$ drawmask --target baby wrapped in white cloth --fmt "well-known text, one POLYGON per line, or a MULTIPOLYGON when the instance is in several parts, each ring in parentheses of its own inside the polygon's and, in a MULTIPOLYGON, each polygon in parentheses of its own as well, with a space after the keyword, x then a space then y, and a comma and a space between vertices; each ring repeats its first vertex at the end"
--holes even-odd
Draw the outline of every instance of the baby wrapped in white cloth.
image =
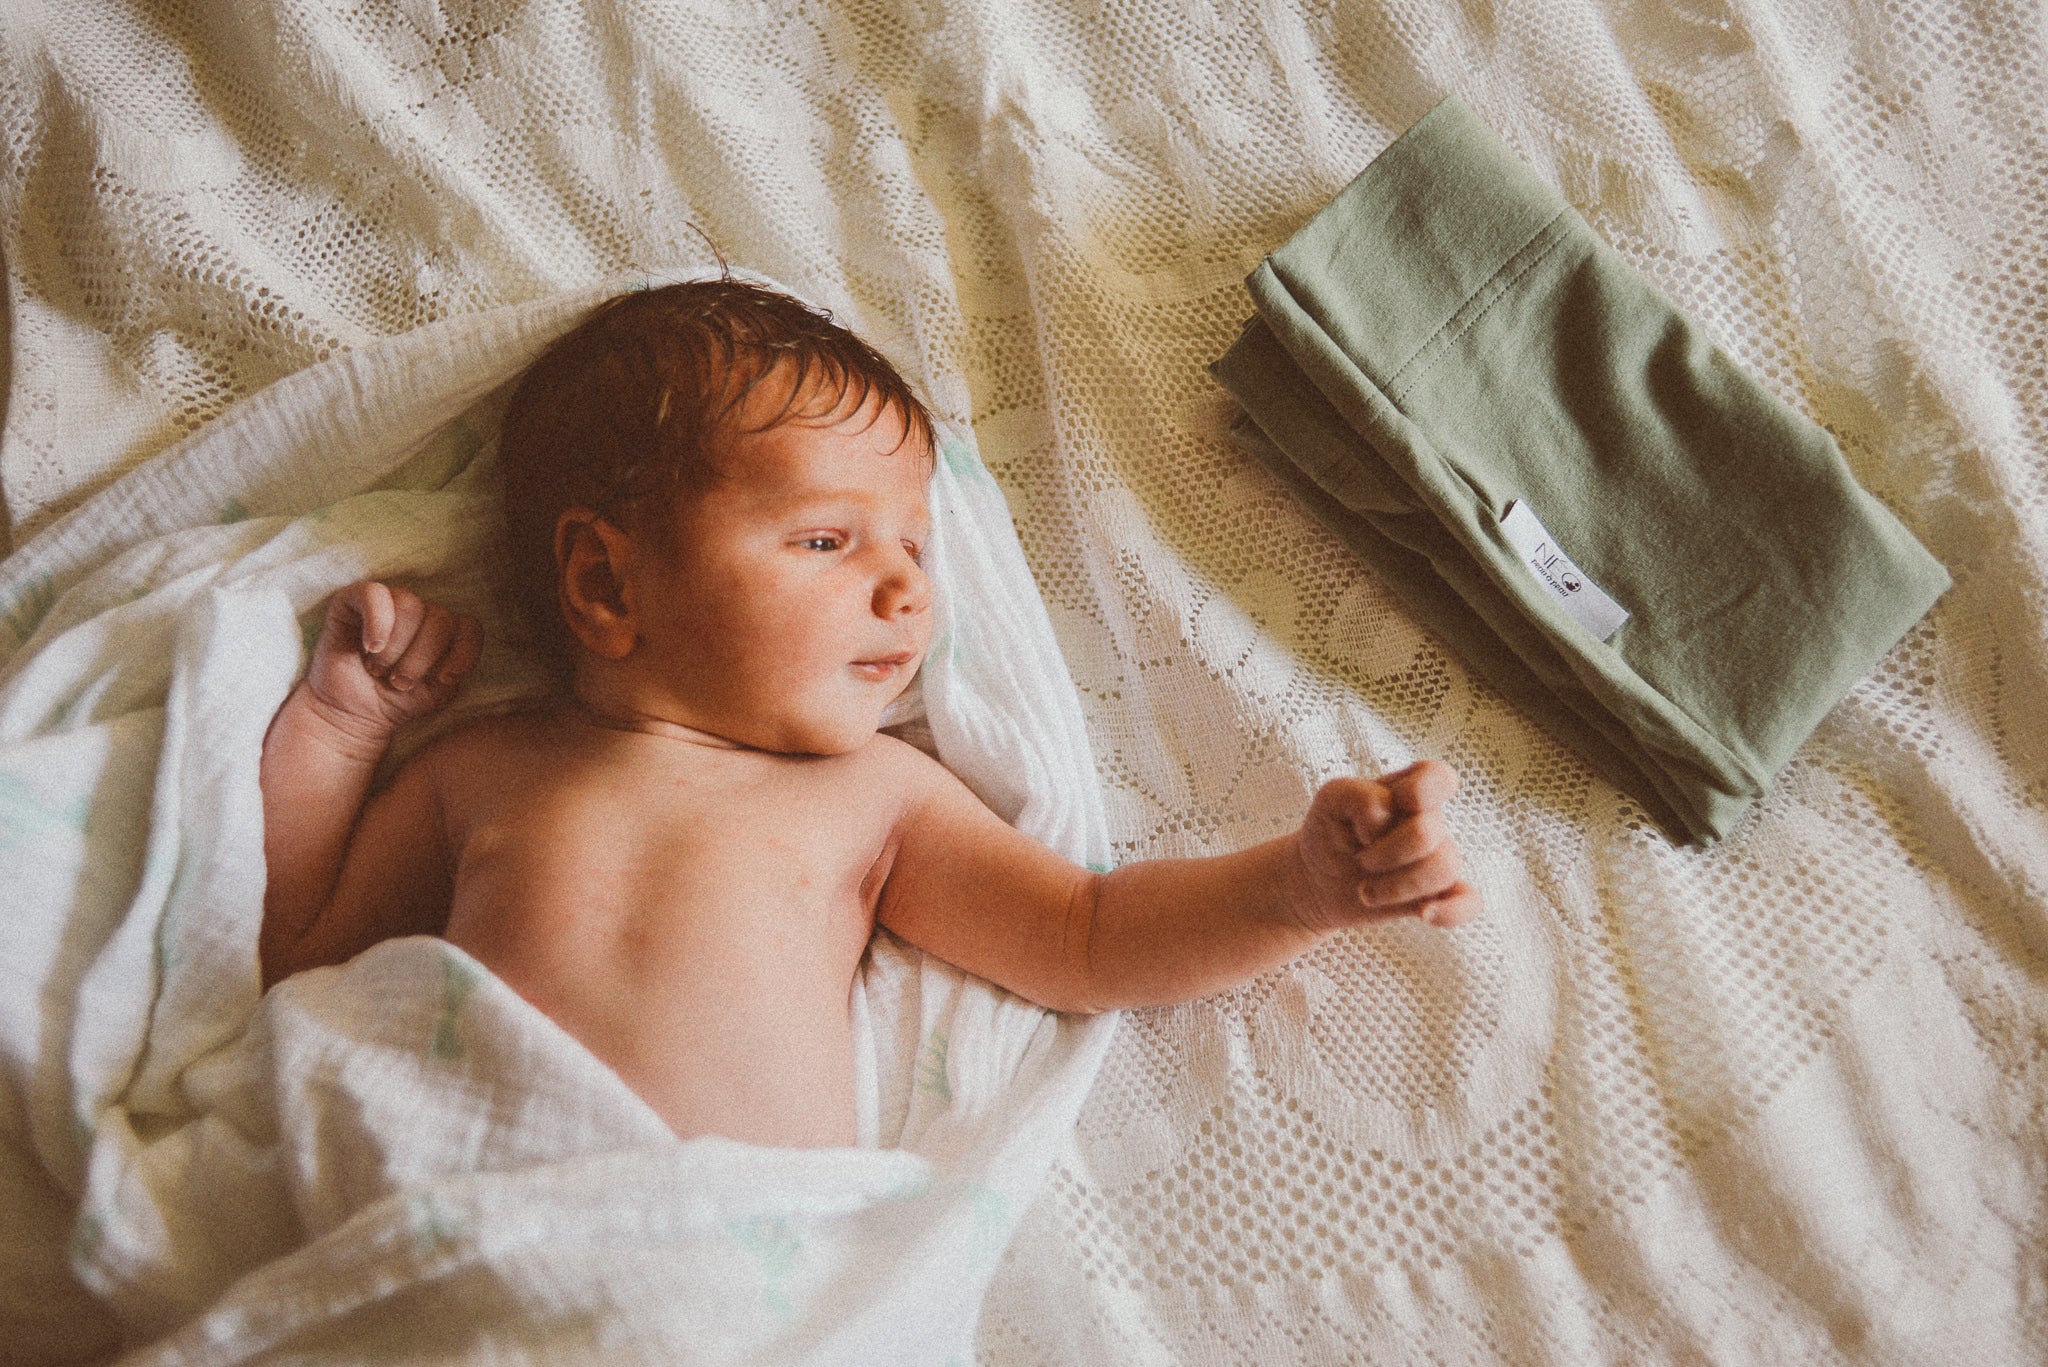
MULTIPOLYGON (((980 1293, 1086 1095, 1114 1019, 1055 1016, 880 934, 853 987, 859 1147, 801 1150, 676 1137, 648 1105, 561 1028, 444 940, 392 939, 342 967, 296 976, 261 999, 254 954, 264 879, 258 760, 267 724, 299 673, 321 602, 353 580, 393 577, 482 620, 493 647, 439 725, 507 706, 543 685, 483 570, 496 524, 492 437, 507 387, 540 349, 621 284, 436 325, 320 364, 269 389, 54 525, 5 564, 0 599, 17 636, 0 693, 0 779, 16 972, 31 983, 0 1022, 20 1161, 5 1178, 79 1207, 68 1256, 142 1360, 229 1362, 293 1348, 424 1361, 455 1353, 599 1351, 609 1360, 940 1360, 969 1353, 980 1293)), ((1000 497, 965 433, 941 429, 930 493, 936 651, 894 714, 996 811, 1073 861, 1106 867, 1106 832, 1077 702, 1000 497)))

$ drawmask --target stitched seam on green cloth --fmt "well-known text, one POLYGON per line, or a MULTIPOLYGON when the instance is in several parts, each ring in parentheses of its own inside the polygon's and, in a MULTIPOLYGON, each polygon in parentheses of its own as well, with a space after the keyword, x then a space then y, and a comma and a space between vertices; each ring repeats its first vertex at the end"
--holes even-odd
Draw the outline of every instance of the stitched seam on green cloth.
POLYGON ((1515 285, 1571 239, 1563 209, 1524 243, 1465 304, 1388 379, 1385 393, 1397 406, 1403 405, 1406 394, 1426 377, 1459 339, 1514 290, 1515 285))

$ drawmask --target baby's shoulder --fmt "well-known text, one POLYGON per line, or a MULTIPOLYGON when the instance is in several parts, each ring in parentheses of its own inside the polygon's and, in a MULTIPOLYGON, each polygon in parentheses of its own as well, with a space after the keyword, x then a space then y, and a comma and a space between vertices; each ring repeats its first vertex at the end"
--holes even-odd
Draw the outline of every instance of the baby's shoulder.
POLYGON ((877 796, 877 809, 893 812, 895 822, 929 820, 942 813, 966 808, 982 809, 982 800, 947 766, 923 749, 880 732, 866 749, 867 772, 862 777, 861 788, 877 796))
POLYGON ((536 709, 481 715, 454 726, 426 743, 407 762, 407 767, 421 770, 442 787, 501 781, 508 770, 547 762, 549 754, 560 748, 560 727, 547 712, 536 709))
POLYGON ((873 780, 912 790, 950 778, 949 771, 926 751, 886 733, 878 732, 859 754, 862 770, 873 780))

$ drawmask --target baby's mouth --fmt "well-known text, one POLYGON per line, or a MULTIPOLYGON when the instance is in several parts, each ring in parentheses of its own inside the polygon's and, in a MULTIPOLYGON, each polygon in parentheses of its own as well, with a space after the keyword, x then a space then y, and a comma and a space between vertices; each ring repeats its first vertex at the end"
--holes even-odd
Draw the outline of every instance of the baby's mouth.
POLYGON ((855 661, 849 666, 858 676, 869 681, 884 681, 894 677, 901 671, 913 665, 918 657, 915 651, 905 650, 865 660, 855 661))

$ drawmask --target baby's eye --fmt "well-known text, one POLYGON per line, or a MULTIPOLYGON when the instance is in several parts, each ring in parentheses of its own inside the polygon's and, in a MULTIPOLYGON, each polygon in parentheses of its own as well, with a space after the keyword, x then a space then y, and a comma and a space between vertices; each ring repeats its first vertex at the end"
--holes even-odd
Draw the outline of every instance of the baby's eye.
POLYGON ((916 542, 906 540, 902 543, 912 562, 921 564, 922 558, 922 546, 916 542))
POLYGON ((820 534, 803 538, 796 543, 801 548, 826 552, 838 550, 843 544, 843 539, 835 535, 820 534))

